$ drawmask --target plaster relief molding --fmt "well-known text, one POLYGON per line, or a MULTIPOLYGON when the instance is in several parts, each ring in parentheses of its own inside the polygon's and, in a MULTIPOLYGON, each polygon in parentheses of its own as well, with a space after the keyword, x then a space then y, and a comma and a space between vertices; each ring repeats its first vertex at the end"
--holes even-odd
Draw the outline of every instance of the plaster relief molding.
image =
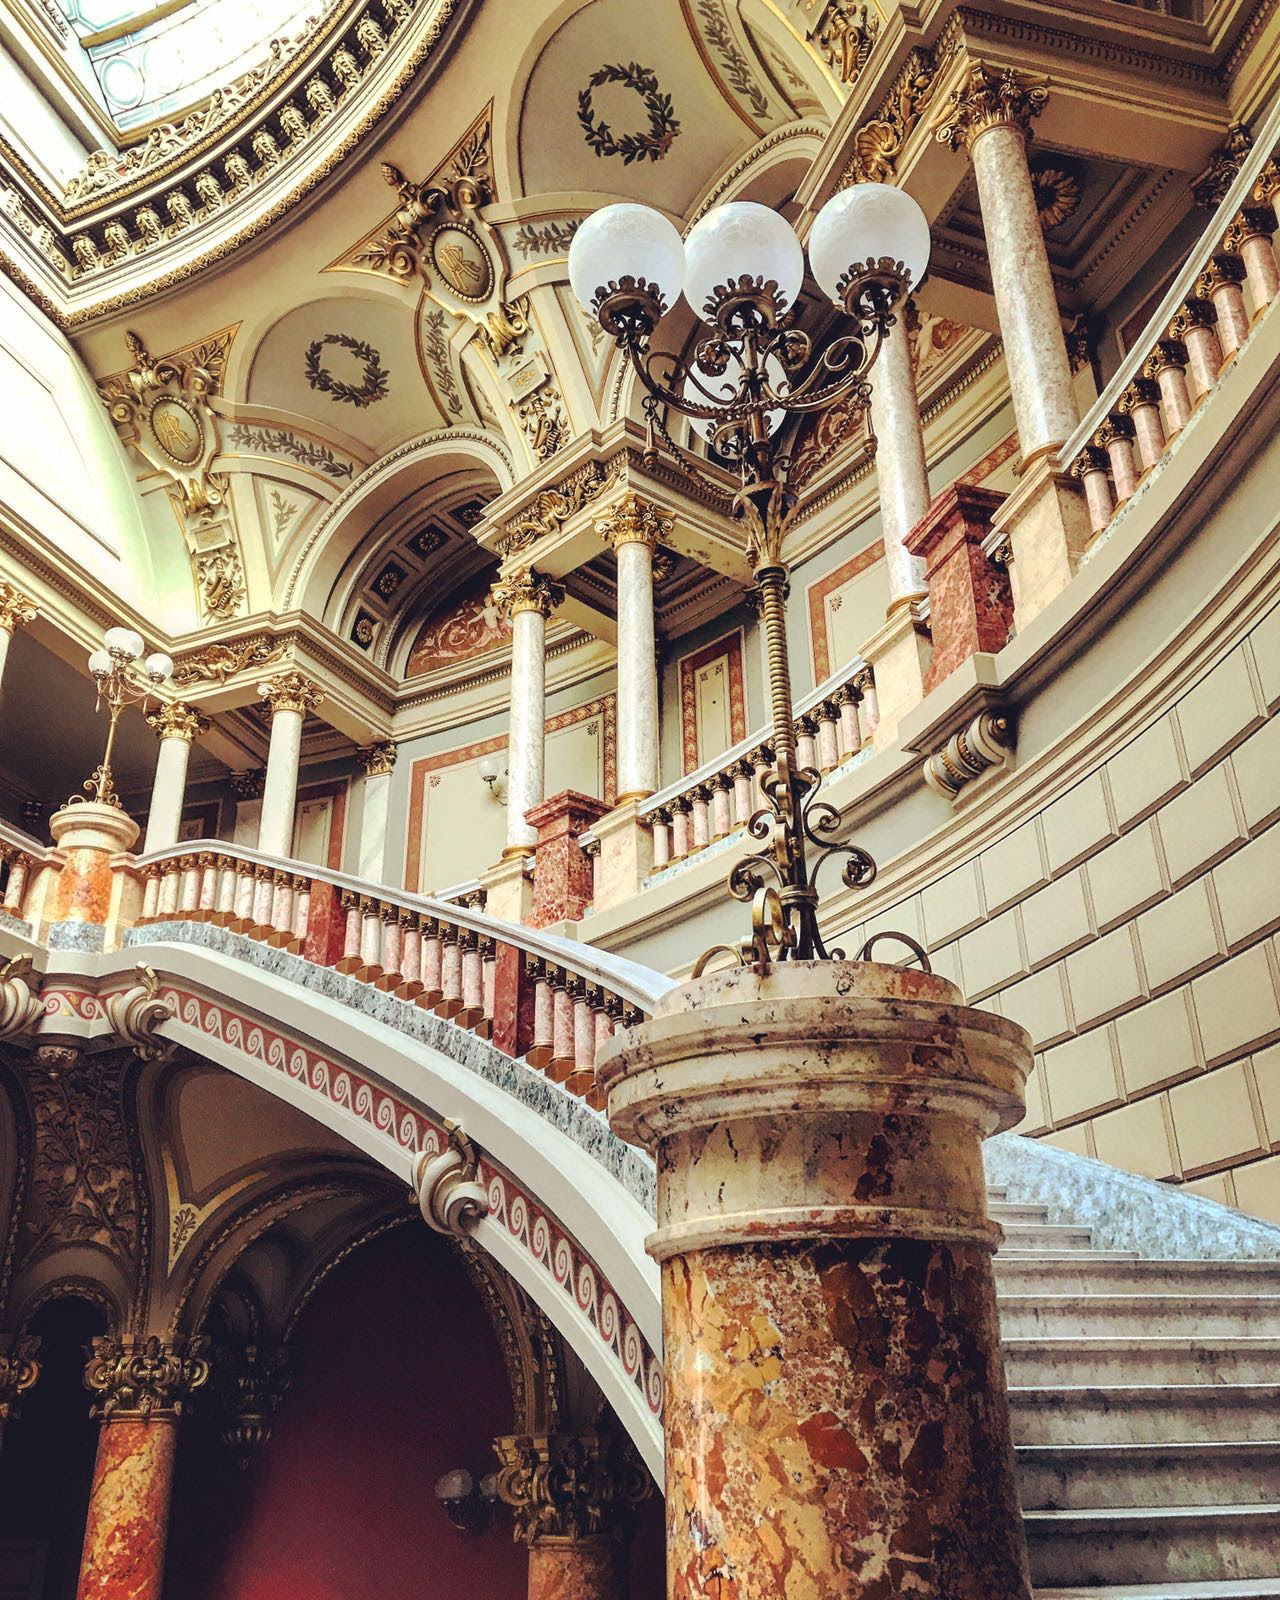
POLYGON ((864 0, 830 0, 811 35, 822 57, 843 85, 854 84, 870 56, 880 30, 881 20, 879 13, 864 0))
POLYGON ((189 689, 206 682, 221 685, 241 673, 255 672, 286 659, 291 651, 289 645, 261 635, 238 640, 213 643, 182 657, 175 666, 171 680, 178 689, 189 689))
POLYGON ((415 1159, 412 1177, 413 1189, 423 1219, 435 1232, 462 1237, 489 1212, 488 1192, 477 1179, 479 1161, 474 1145, 457 1122, 445 1118, 444 1127, 448 1141, 446 1149, 436 1154, 423 1151, 415 1159))
POLYGON ((0 580, 0 629, 11 635, 34 620, 39 615, 37 605, 22 592, 7 581, 0 580))
POLYGON ((498 1438, 493 1445, 500 1463, 498 1478, 498 1498, 513 1510, 516 1538, 532 1546, 545 1538, 578 1542, 621 1538, 626 1532, 626 1514, 653 1493, 653 1482, 638 1460, 616 1446, 611 1436, 601 1429, 590 1429, 574 1434, 511 1435, 498 1438))
POLYGON ((938 70, 938 64, 932 51, 920 47, 912 49, 902 69, 876 115, 861 124, 853 135, 851 155, 836 187, 844 188, 858 182, 891 182, 896 174, 896 162, 905 144, 929 104, 938 70))
POLYGON ((118 1339, 105 1336, 94 1337, 84 1376, 85 1387, 96 1397, 93 1415, 102 1420, 154 1420, 179 1418, 192 1394, 205 1385, 209 1377, 208 1340, 202 1337, 162 1339, 158 1336, 129 1333, 118 1339))
POLYGON ((943 748, 928 757, 922 765, 923 778, 929 787, 953 803, 959 799, 963 790, 977 778, 994 768, 1004 766, 1014 744, 1013 720, 1010 711, 996 707, 984 711, 949 739, 943 748))
POLYGON ((44 1013, 44 1003, 26 981, 32 976, 33 960, 31 954, 22 954, 7 961, 0 968, 0 1040, 13 1040, 29 1032, 44 1013))
POLYGON ((174 1017, 174 1003, 160 996, 160 981, 154 969, 144 963, 139 963, 136 969, 140 981, 128 989, 107 996, 104 1001, 106 1016, 111 1028, 142 1060, 154 1062, 164 1059, 172 1049, 170 1042, 160 1037, 159 1028, 174 1017))
POLYGON ((151 252, 170 255, 169 242, 189 230, 215 231, 226 214, 289 167, 301 165, 308 148, 332 121, 350 124, 346 137, 306 171, 291 192, 238 234, 148 284, 60 318, 63 327, 138 300, 223 257, 291 207, 358 143, 412 79, 438 40, 457 0, 364 0, 345 9, 323 33, 315 50, 304 50, 308 38, 315 42, 315 20, 292 41, 273 40, 271 56, 178 123, 159 126, 145 141, 122 152, 97 151, 68 196, 53 194, 9 145, 0 151, 23 187, 6 186, 4 206, 54 277, 70 290, 85 278, 135 276, 137 258, 151 252), (367 77, 387 78, 392 68, 400 69, 358 121, 349 116, 367 77), (228 110, 242 112, 240 136, 227 148, 228 110), (293 63, 292 84, 282 92, 281 79, 293 63), (429 10, 431 21, 424 26, 418 19, 429 10))
POLYGON ((18 1415, 18 1398, 35 1385, 40 1373, 40 1364, 36 1359, 41 1341, 37 1335, 21 1334, 0 1339, 0 1429, 18 1415))
POLYGON ((599 499, 622 479, 627 462, 625 453, 620 452, 602 461, 592 460, 574 470, 560 484, 540 490, 530 504, 513 517, 501 524, 496 547, 504 560, 525 551, 542 538, 556 535, 576 513, 599 499))

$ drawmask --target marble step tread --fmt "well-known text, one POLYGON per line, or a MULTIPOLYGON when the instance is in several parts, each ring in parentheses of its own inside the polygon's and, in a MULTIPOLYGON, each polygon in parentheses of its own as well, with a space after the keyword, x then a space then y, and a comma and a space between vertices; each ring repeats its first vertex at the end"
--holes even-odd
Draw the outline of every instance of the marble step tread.
POLYGON ((1006 1335, 1021 1335, 1041 1329, 1086 1334, 1104 1325, 1121 1325, 1136 1336, 1160 1332, 1169 1335, 1183 1331, 1190 1337, 1233 1333, 1280 1336, 1280 1295, 1219 1293, 1213 1296, 1165 1293, 1149 1294, 1086 1293, 1076 1290, 1064 1293, 997 1293, 997 1309, 1006 1335))
POLYGON ((1061 1388, 1086 1379, 1093 1385, 1124 1384, 1140 1378, 1143 1382, 1227 1386, 1234 1384, 1280 1382, 1280 1338, 1250 1335, 1101 1337, 1086 1335, 1046 1335, 1034 1333, 1005 1338, 1002 1343, 1008 1379, 1024 1388, 1061 1388))
POLYGON ((1159 1383, 1142 1385, 1038 1386, 1011 1385, 1008 1390, 1015 1444, 1159 1443, 1174 1440, 1186 1442, 1240 1439, 1267 1440, 1280 1432, 1280 1383, 1186 1384, 1159 1383))
POLYGON ((1035 1600, 1276 1600, 1280 1595, 1280 1577, 1237 1580, 1110 1587, 1035 1588, 1035 1600))
POLYGON ((1137 1257, 1136 1253, 1066 1252, 1052 1256, 1031 1252, 1000 1250, 994 1259, 997 1281, 1042 1283, 1050 1292, 1127 1293, 1169 1292, 1189 1296, 1220 1295, 1226 1287, 1231 1292, 1280 1294, 1280 1262, 1239 1260, 1156 1260, 1137 1257))
POLYGON ((1262 1440, 1210 1440, 1191 1442, 1043 1444, 1021 1444, 1015 1450, 1020 1498, 1025 1511, 1069 1510, 1098 1511, 1128 1506, 1173 1508, 1209 1504, 1225 1506, 1270 1503, 1280 1496, 1280 1428, 1274 1438, 1262 1440))
POLYGON ((1250 1504, 1028 1511, 1024 1516, 1033 1581, 1059 1584, 1085 1578, 1102 1583, 1141 1583, 1162 1577, 1186 1581, 1212 1576, 1280 1578, 1280 1502, 1250 1504))

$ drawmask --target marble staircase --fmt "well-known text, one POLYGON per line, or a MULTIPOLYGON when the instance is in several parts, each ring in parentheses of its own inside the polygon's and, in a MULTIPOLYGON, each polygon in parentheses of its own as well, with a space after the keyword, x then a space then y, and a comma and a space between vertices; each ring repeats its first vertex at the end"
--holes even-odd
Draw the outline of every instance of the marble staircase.
POLYGON ((990 1211, 1006 1232, 995 1263, 1019 1482, 1037 1600, 1242 1600, 1280 1596, 1280 1260, 1154 1260, 1129 1251, 1094 1249, 1091 1229, 1050 1220, 1048 1207, 1010 1201, 1004 1188, 990 1190, 990 1211))

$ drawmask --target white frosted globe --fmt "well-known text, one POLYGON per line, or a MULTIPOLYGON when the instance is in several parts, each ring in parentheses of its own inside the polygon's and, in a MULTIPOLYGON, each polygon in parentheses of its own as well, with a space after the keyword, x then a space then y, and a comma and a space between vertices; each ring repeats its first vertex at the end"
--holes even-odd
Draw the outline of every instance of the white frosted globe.
POLYGON ((804 255, 793 229, 779 213, 757 202, 737 201, 713 208, 692 228, 684 244, 685 264, 684 291, 696 314, 702 315, 716 288, 744 275, 776 283, 783 306, 791 304, 799 292, 804 276, 804 255))
POLYGON ((588 314, 594 316, 593 302, 599 289, 628 275, 656 287, 669 310, 679 297, 683 280, 684 251, 679 232, 667 218, 650 207, 632 203, 617 203, 602 208, 584 220, 573 237, 568 260, 570 283, 575 297, 588 314))
POLYGON ((108 676, 112 669, 112 661, 108 652, 104 648, 92 652, 88 658, 88 669, 95 678, 108 676))
POLYGON ((135 630, 123 627, 114 627, 106 631, 104 638, 104 645, 108 651, 121 653, 131 659, 137 659, 145 648, 143 638, 135 630))
POLYGON ((149 677, 154 681, 162 682, 169 677, 173 669, 173 662, 171 657, 162 652, 156 652, 146 658, 145 667, 149 677))
POLYGON ((902 262, 909 275, 908 288, 919 285, 929 262, 931 240, 928 221, 918 203, 905 191, 889 184, 856 184, 835 194, 822 208, 814 222, 808 241, 809 260, 815 278, 827 296, 840 305, 837 283, 852 266, 883 257, 902 262))

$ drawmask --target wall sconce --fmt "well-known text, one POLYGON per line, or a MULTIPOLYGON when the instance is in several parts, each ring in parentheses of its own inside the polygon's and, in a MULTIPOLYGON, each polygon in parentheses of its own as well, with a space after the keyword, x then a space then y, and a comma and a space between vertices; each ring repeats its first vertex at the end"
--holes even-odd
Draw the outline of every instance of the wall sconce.
POLYGON ((472 1532, 480 1531, 489 1523, 498 1495, 497 1473, 484 1474, 477 1486, 471 1473, 466 1468, 457 1468, 447 1472, 438 1479, 435 1488, 436 1497, 453 1526, 461 1531, 472 1532))
POLYGON ((480 776, 494 799, 504 806, 508 803, 508 771, 496 755, 485 755, 477 763, 480 776))

